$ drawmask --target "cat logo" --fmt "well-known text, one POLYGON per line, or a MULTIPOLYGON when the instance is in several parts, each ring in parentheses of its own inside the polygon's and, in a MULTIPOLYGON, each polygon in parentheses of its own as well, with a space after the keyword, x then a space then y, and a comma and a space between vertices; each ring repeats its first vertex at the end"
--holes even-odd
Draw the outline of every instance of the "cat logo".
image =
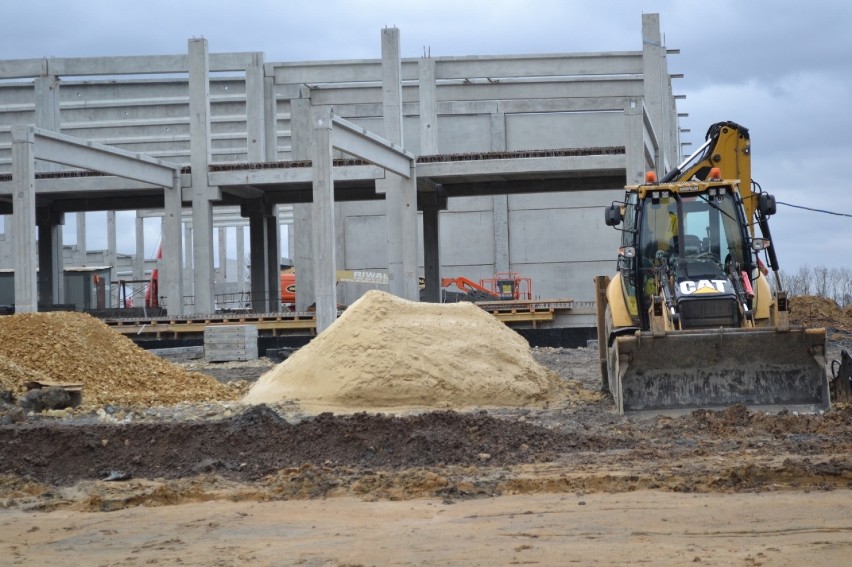
POLYGON ((717 294, 715 293, 725 292, 725 288, 726 280, 722 279, 707 280, 691 281, 689 280, 680 282, 679 285, 680 292, 685 295, 698 294, 717 294))

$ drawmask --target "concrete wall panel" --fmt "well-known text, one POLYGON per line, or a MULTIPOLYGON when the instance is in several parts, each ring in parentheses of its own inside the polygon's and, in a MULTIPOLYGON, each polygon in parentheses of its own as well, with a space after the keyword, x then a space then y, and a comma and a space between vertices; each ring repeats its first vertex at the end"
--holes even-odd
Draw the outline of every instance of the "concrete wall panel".
MULTIPOLYGON (((611 204, 613 200, 624 199, 624 188, 616 188, 612 190, 577 191, 569 192, 539 193, 508 195, 509 208, 513 210, 531 209, 572 208, 595 207, 605 207, 611 204)), ((603 223, 603 212, 599 220, 603 223)))
POLYGON ((569 298, 579 301, 593 301, 595 297, 593 278, 597 275, 613 275, 615 268, 615 259, 611 261, 587 262, 565 262, 546 264, 512 264, 512 271, 516 271, 522 276, 531 278, 534 297, 541 299, 569 298))
POLYGON ((6 110, 3 107, 7 105, 14 106, 27 106, 34 107, 34 93, 35 91, 33 83, 19 82, 12 82, 0 85, 0 100, 4 101, 0 109, 0 114, 6 110))
POLYGON ((458 101, 521 99, 535 100, 566 97, 581 98, 589 98, 601 96, 628 96, 641 97, 643 93, 643 84, 640 77, 630 79, 608 80, 571 80, 555 81, 547 79, 541 82, 528 81, 509 83, 482 81, 474 84, 476 88, 471 88, 470 84, 460 81, 456 84, 442 85, 437 90, 438 101, 458 101))
POLYGON ((493 211, 493 200, 489 197, 453 197, 447 201, 447 212, 466 212, 493 211))
POLYGON ((439 152, 443 154, 456 153, 486 152, 491 150, 491 115, 454 116, 438 115, 438 144, 439 152))
POLYGON ((472 265, 492 265, 489 271, 493 272, 494 258, 494 234, 493 211, 472 211, 470 212, 444 212, 440 218, 440 249, 442 265, 449 268, 457 266, 472 265))
POLYGON ((624 144, 624 120, 623 113, 610 112, 578 113, 560 113, 513 114, 506 116, 506 124, 507 146, 509 150, 517 150, 551 148, 571 148, 620 146, 624 144))
POLYGON ((558 208, 546 210, 522 210, 509 212, 509 241, 510 263, 522 261, 526 263, 547 263, 572 261, 595 261, 605 259, 607 250, 617 250, 619 233, 603 223, 603 208, 594 208, 558 208))
POLYGON ((384 215, 375 215, 373 216, 347 216, 344 220, 345 251, 344 260, 345 269, 387 269, 387 240, 381 236, 387 234, 387 221, 384 215))

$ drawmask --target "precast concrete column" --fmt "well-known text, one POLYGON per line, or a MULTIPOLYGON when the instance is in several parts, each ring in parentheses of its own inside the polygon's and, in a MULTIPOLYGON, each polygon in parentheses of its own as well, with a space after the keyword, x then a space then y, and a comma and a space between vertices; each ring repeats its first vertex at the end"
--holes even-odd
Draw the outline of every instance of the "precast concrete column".
POLYGON ((494 242, 495 246, 494 253, 494 268, 495 272, 506 272, 510 270, 509 223, 509 208, 507 195, 496 195, 492 197, 493 215, 494 242))
MULTIPOLYGON (((116 211, 106 211, 107 229, 107 252, 108 262, 110 266, 109 279, 110 282, 118 280, 117 267, 117 240, 116 211)), ((105 307, 113 307, 111 300, 111 294, 108 294, 107 300, 109 303, 105 307)), ((109 290, 109 281, 107 284, 107 290, 109 290)))
POLYGON ((61 244, 61 227, 63 215, 43 207, 36 210, 36 217, 38 240, 38 260, 39 267, 37 280, 38 294, 38 304, 49 305, 61 303, 63 294, 61 244))
POLYGON ((287 237, 287 257, 292 261, 295 255, 294 231, 294 227, 292 223, 286 224, 287 237))
POLYGON ((35 124, 37 127, 59 132, 61 123, 60 117, 59 90, 60 82, 57 76, 53 75, 43 75, 34 79, 33 83, 34 87, 35 107, 35 124))
POLYGON ((176 171, 174 175, 172 187, 164 190, 165 209, 161 229, 162 237, 163 257, 160 261, 162 268, 159 293, 164 296, 167 309, 170 316, 184 315, 183 296, 183 279, 182 228, 182 203, 180 174, 176 171))
POLYGON ((263 54, 255 53, 246 69, 245 83, 246 93, 247 148, 247 154, 250 162, 259 162, 266 161, 266 136, 265 111, 266 113, 263 54))
POLYGON ((195 301, 194 313, 213 313, 215 309, 213 286, 212 208, 211 189, 208 184, 208 168, 211 161, 210 143, 209 58, 207 40, 202 38, 189 39, 189 94, 191 149, 192 219, 194 232, 193 261, 193 276, 195 301))
POLYGON ((218 245, 219 280, 219 282, 225 282, 228 280, 227 261, 227 231, 226 227, 217 227, 218 245))
MULTIPOLYGON (((312 253, 314 268, 316 303, 316 324, 318 334, 333 324, 337 315, 334 198, 333 169, 333 150, 331 140, 332 121, 330 107, 325 106, 314 109, 312 113, 313 135, 313 147, 312 172, 313 176, 312 253)), ((297 297, 300 290, 297 272, 297 297)))
POLYGON ((37 296, 35 227, 36 223, 34 144, 34 132, 31 126, 24 125, 13 125, 11 129, 12 139, 12 204, 13 208, 12 229, 14 256, 14 274, 15 308, 16 313, 37 312, 38 308, 37 296))
POLYGON ((251 302, 252 310, 256 312, 269 312, 271 308, 268 283, 269 255, 268 231, 266 225, 270 216, 266 209, 271 206, 263 204, 258 198, 243 205, 241 214, 249 219, 250 272, 251 286, 251 302))
POLYGON ((505 113, 501 110, 502 105, 498 103, 497 107, 497 111, 491 114, 491 150, 499 152, 506 151, 507 149, 506 120, 505 113))
MULTIPOLYGON (((277 117, 278 111, 277 98, 275 90, 275 80, 271 65, 268 67, 265 63, 263 67, 264 113, 265 161, 278 161, 278 138, 277 117)), ((309 92, 309 90, 306 86, 303 90, 309 92)), ((309 116, 306 122, 310 122, 309 116)))
POLYGON ((418 66, 419 76, 419 86, 420 134, 420 155, 434 155, 438 153, 437 103, 435 75, 435 61, 430 57, 424 57, 419 60, 418 66))
POLYGON ((643 183, 647 164, 645 154, 644 127, 642 101, 638 99, 630 99, 624 111, 625 117, 625 172, 627 185, 643 183))
MULTIPOLYGON (((34 79, 34 97, 35 127, 60 133, 61 127, 60 102, 59 92, 60 86, 59 78, 53 75, 44 75, 34 79)), ((36 164, 37 171, 54 171, 60 168, 57 164, 39 160, 36 164)))
POLYGON ((55 302, 60 303, 64 303, 65 296, 63 254, 63 236, 64 214, 59 213, 56 218, 56 222, 51 224, 50 234, 50 241, 52 253, 51 268, 53 275, 52 288, 51 292, 55 302))
MULTIPOLYGON (((376 180, 377 192, 384 192, 387 206, 388 256, 389 290, 393 294, 412 301, 419 301, 419 287, 417 277, 417 229, 416 174, 415 164, 412 163, 410 179, 406 179, 400 176, 392 174, 385 180, 376 180)), ((399 30, 395 28, 384 28, 382 32, 382 75, 383 97, 383 121, 385 138, 389 141, 401 146, 403 139, 403 125, 401 79, 401 63, 399 41, 399 30)))
POLYGON ((135 221, 135 254, 133 259, 132 272, 132 278, 135 280, 142 280, 144 277, 145 266, 144 245, 144 219, 137 210, 135 221))
MULTIPOLYGON (((509 232, 508 203, 508 195, 494 195, 492 199, 492 205, 494 240, 494 272, 509 271, 510 267, 509 232)), ((491 115, 491 150, 497 152, 507 151, 506 118, 501 105, 498 101, 496 110, 491 115)))
POLYGON ((13 256, 11 248, 11 240, 8 235, 12 225, 12 215, 3 215, 3 230, 0 234, 0 267, 12 267, 13 256))
MULTIPOLYGON (((38 284, 39 302, 46 304, 61 303, 64 296, 64 275, 62 249, 62 226, 64 217, 60 214, 59 219, 53 222, 57 217, 46 211, 38 210, 37 217, 46 214, 46 218, 36 218, 39 223, 38 234, 38 255, 39 269, 38 284)), ((35 122, 36 127, 56 132, 61 131, 60 95, 60 79, 54 75, 45 75, 33 79, 34 88, 35 122)), ((36 161, 35 168, 39 171, 54 171, 60 169, 57 164, 44 161, 36 161)), ((83 247, 82 263, 86 261, 85 250, 85 216, 78 212, 78 224, 83 232, 83 247)))
MULTIPOLYGON (((256 54, 246 72, 247 120, 251 120, 248 129, 249 161, 274 161, 277 143, 276 118, 276 110, 274 100, 274 82, 270 90, 265 79, 262 54, 256 54), (267 151, 267 143, 272 145, 271 151, 267 151), (268 129, 267 123, 271 123, 271 130, 268 129), (266 120, 267 112, 271 120, 266 120), (272 103, 267 99, 272 98, 272 103)), ((278 311, 280 302, 280 267, 278 237, 278 217, 276 207, 271 207, 263 222, 266 243, 264 276, 265 280, 264 292, 266 311, 278 311)))
POLYGON ((244 293, 247 291, 245 273, 246 268, 245 255, 245 227, 241 226, 237 226, 236 228, 236 277, 238 284, 238 289, 240 293, 244 293))
POLYGON ((266 286, 268 301, 268 310, 271 312, 276 312, 280 310, 280 250, 279 219, 276 206, 270 205, 265 210, 265 223, 267 252, 266 255, 267 264, 266 271, 266 286))
POLYGON ((381 65, 382 77, 382 99, 384 136, 388 141, 402 146, 403 134, 402 95, 401 74, 400 37, 399 28, 383 28, 381 32, 381 43, 382 61, 381 65))
MULTIPOLYGON (((670 78, 668 74, 666 60, 666 50, 662 43, 662 38, 659 25, 659 14, 642 14, 643 56, 643 82, 644 104, 654 130, 657 134, 658 138, 657 142, 661 147, 662 162, 658 167, 660 175, 679 161, 668 145, 669 139, 668 134, 672 125, 668 95, 670 91, 670 78)), ((678 147, 676 153, 681 152, 678 147)))
POLYGON ((184 295, 194 296, 194 283, 193 270, 194 266, 193 247, 193 228, 190 223, 185 223, 183 232, 184 268, 182 272, 184 275, 184 295))
MULTIPOLYGON (((295 270, 297 291, 296 296, 296 311, 305 312, 316 300, 313 252, 312 204, 297 203, 293 205, 293 232, 291 239, 293 249, 291 256, 295 270)), ((291 100, 291 155, 293 160, 310 160, 313 156, 313 134, 311 101, 308 97, 309 92, 301 92, 305 97, 291 100)))
POLYGON ((423 301, 437 303, 441 301, 440 246, 440 211, 446 208, 446 197, 439 196, 439 192, 436 187, 435 190, 420 192, 420 200, 422 211, 424 254, 424 274, 425 286, 422 296, 423 301))
POLYGON ((86 265, 87 255, 86 220, 86 212, 76 212, 76 230, 77 240, 75 257, 75 261, 79 267, 86 265))
MULTIPOLYGON (((430 191, 420 192, 420 202, 422 210, 424 273, 425 286, 420 297, 424 301, 436 303, 441 302, 440 269, 440 210, 446 207, 446 198, 442 208, 437 186, 430 191)), ((420 140, 420 155, 438 155, 437 100, 435 74, 435 61, 429 57, 422 57, 418 65, 419 76, 420 140)))
POLYGON ((400 178, 402 185, 400 195, 400 210, 402 242, 401 240, 402 256, 403 293, 402 297, 410 301, 419 301, 418 254, 418 225, 416 163, 412 160, 408 179, 400 178))

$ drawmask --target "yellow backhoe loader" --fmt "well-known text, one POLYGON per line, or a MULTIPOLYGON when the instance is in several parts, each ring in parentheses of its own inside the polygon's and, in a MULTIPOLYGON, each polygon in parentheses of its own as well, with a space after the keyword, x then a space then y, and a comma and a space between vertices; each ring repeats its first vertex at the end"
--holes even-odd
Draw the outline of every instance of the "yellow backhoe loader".
POLYGON ((620 226, 622 237, 615 277, 598 276, 598 333, 604 389, 610 391, 620 413, 718 408, 739 404, 771 410, 817 411, 830 405, 825 355, 825 330, 790 325, 787 297, 781 286, 778 264, 767 220, 775 211, 775 200, 751 180, 749 130, 731 121, 712 125, 701 148, 658 181, 649 173, 644 184, 627 187, 625 201, 613 203, 605 212, 606 225, 620 226), (774 291, 767 278, 770 268, 775 273, 774 291))

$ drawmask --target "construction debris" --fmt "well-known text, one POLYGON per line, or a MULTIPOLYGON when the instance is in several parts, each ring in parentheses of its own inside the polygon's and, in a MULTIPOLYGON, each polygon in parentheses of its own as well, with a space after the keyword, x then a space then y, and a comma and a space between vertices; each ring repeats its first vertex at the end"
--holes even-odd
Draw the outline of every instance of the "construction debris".
POLYGON ((138 347, 130 340, 89 315, 75 312, 48 312, 44 313, 26 313, 0 317, 0 387, 10 390, 19 397, 25 395, 27 382, 71 384, 82 385, 82 408, 102 407, 107 404, 133 406, 171 405, 176 403, 235 399, 234 391, 211 377, 198 373, 189 372, 138 347))

